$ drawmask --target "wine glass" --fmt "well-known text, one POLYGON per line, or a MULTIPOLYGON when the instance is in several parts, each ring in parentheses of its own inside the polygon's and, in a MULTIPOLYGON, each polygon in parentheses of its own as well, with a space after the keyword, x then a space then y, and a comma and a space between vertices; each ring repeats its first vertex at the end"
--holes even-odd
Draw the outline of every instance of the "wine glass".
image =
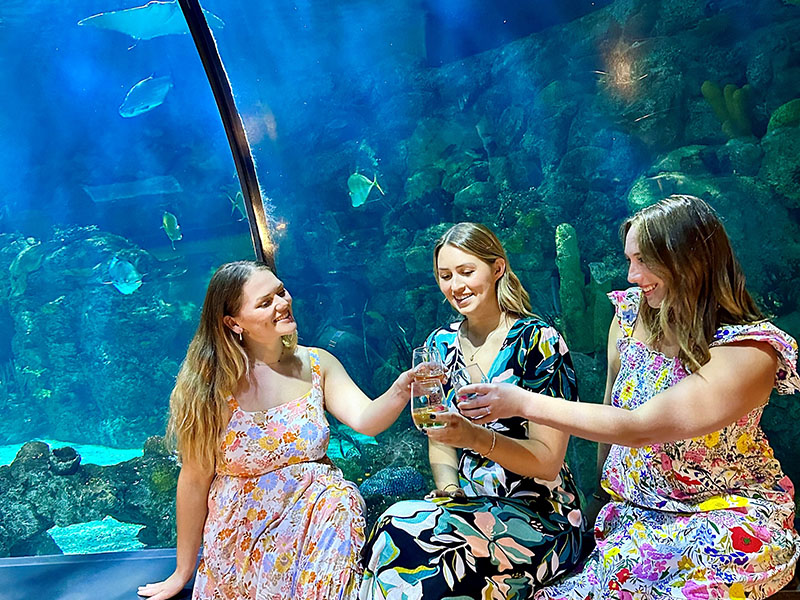
POLYGON ((416 427, 421 430, 440 427, 444 425, 441 421, 436 421, 436 415, 448 411, 444 401, 444 393, 441 380, 430 378, 414 381, 411 385, 411 407, 412 419, 416 427))
POLYGON ((434 346, 423 346, 413 349, 412 360, 412 366, 414 370, 414 376, 417 381, 434 378, 438 380, 443 384, 445 380, 444 365, 438 352, 434 346))
MULTIPOLYGON (((461 388, 467 385, 477 383, 485 383, 489 381, 478 364, 471 364, 466 366, 456 369, 451 376, 451 384, 455 394, 454 398, 457 403, 461 388)), ((470 394, 466 396, 471 399, 476 394, 470 394)))

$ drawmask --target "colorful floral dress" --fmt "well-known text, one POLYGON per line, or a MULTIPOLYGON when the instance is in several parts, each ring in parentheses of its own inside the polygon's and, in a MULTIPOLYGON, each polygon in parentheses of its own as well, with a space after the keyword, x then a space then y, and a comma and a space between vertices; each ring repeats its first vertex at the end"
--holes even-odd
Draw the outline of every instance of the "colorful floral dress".
MULTIPOLYGON (((529 598, 534 590, 562 575, 580 561, 585 520, 581 511, 579 493, 566 464, 553 482, 519 476, 471 450, 463 450, 459 465, 459 479, 466 498, 406 501, 393 505, 378 520, 365 549, 365 573, 360 594, 361 600, 404 599, 486 599, 529 598)), ((541 393, 577 400, 577 387, 572 363, 565 344, 556 330, 536 318, 519 319, 511 328, 487 375, 491 381, 512 383, 541 393)), ((465 365, 457 336, 459 322, 431 333, 427 344, 436 346, 450 371, 465 365)), ((487 426, 514 439, 527 439, 526 421, 520 417, 494 421, 487 426)), ((451 401, 453 393, 448 383, 446 390, 451 401)))
MULTIPOLYGON (((596 547, 579 573, 537 594, 537 600, 558 599, 614 598, 622 600, 671 598, 682 599, 742 598, 761 599, 776 592, 791 580, 800 549, 800 539, 793 528, 794 509, 793 484, 783 473, 759 425, 764 405, 722 429, 698 438, 636 448, 613 445, 604 466, 602 485, 612 499, 599 513, 595 527, 596 547)), ((623 335, 618 344, 621 366, 612 391, 612 405, 632 410, 689 375, 681 361, 655 351, 632 336, 641 298, 640 288, 610 294, 623 335)), ((794 339, 768 322, 724 327, 718 328, 712 346, 744 341, 761 341, 771 345, 780 359, 775 385, 779 393, 792 393, 800 384, 796 369, 797 345, 794 339)))
POLYGON ((360 580, 359 558, 364 539, 364 503, 358 491, 326 457, 330 429, 325 416, 320 365, 317 353, 312 348, 309 352, 312 369, 312 389, 304 396, 265 411, 248 412, 241 410, 233 396, 229 401, 232 414, 222 445, 222 459, 210 489, 207 519, 203 536, 203 556, 195 581, 193 599, 256 600, 330 600, 355 598, 360 580))

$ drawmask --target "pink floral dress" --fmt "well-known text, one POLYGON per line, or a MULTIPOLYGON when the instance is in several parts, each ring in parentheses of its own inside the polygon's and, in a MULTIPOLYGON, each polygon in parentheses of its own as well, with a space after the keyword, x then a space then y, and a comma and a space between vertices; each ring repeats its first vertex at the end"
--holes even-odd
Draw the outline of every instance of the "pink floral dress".
POLYGON ((326 457, 330 428, 325 417, 321 372, 317 353, 312 348, 309 352, 312 369, 312 389, 304 396, 265 411, 249 412, 241 410, 233 396, 229 401, 232 415, 222 442, 222 458, 209 492, 208 513, 203 536, 203 556, 195 580, 193 599, 258 600, 332 600, 356 598, 361 576, 359 557, 364 540, 364 503, 358 491, 326 457))
MULTIPOLYGON (((800 539, 792 526, 795 509, 793 484, 783 473, 759 424, 764 405, 723 429, 698 438, 636 448, 613 445, 603 470, 602 486, 612 499, 599 513, 595 526, 596 547, 579 573, 537 594, 537 600, 558 599, 616 598, 621 600, 743 598, 760 599, 775 593, 791 580, 800 551, 800 539)), ((623 335, 617 344, 622 364, 612 392, 612 405, 632 410, 690 374, 680 360, 658 353, 632 336, 641 298, 640 288, 610 294, 623 335)), ((791 393, 800 387, 800 379, 796 371, 797 345, 794 339, 767 321, 759 324, 720 327, 711 346, 749 340, 770 343, 780 360, 775 383, 778 393, 791 393)))

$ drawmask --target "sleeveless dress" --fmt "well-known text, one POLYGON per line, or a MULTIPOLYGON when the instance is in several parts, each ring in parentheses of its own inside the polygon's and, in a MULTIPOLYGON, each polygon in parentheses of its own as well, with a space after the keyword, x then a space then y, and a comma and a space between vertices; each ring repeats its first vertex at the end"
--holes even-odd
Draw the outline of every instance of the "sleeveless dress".
POLYGON ((320 364, 317 352, 311 348, 312 389, 301 397, 264 411, 243 411, 232 396, 229 400, 232 415, 222 441, 222 457, 209 491, 208 514, 203 535, 203 554, 194 585, 193 599, 256 600, 334 600, 355 598, 360 580, 359 556, 364 539, 364 503, 358 491, 326 457, 330 428, 325 416, 320 364))
MULTIPOLYGON (((554 481, 527 478, 507 470, 491 460, 465 448, 461 453, 458 482, 466 498, 402 501, 392 506, 379 518, 365 548, 365 573, 360 594, 360 600, 458 599, 528 599, 536 589, 562 575, 582 560, 582 540, 585 527, 578 490, 566 464, 554 481)), ((491 381, 510 383, 545 394, 578 400, 573 363, 563 340, 555 329, 535 318, 519 319, 511 328, 486 377, 491 381)), ((458 322, 433 332, 426 343, 437 348, 449 372, 466 365, 457 338, 458 322)), ((527 439, 526 420, 518 417, 494 421, 487 426, 501 434, 516 439, 527 439)), ((454 395, 448 378, 445 390, 451 402, 454 395)))
MULTIPOLYGON (((605 463, 601 483, 612 499, 599 513, 595 527, 596 546, 581 572, 537 594, 537 600, 562 599, 612 598, 621 600, 660 599, 766 598, 786 585, 792 578, 800 550, 800 539, 792 526, 795 511, 793 483, 783 473, 759 424, 765 403, 736 422, 708 435, 692 439, 635 448, 613 445, 605 463)), ((660 354, 632 336, 642 296, 641 288, 609 293, 624 335, 618 342, 621 366, 612 391, 612 405, 632 410, 690 374, 680 360, 660 354)), ((712 346, 745 341, 767 342, 780 359, 775 382, 778 393, 791 393, 800 386, 796 369, 797 345, 794 339, 767 321, 755 324, 726 326, 717 329, 712 346)))

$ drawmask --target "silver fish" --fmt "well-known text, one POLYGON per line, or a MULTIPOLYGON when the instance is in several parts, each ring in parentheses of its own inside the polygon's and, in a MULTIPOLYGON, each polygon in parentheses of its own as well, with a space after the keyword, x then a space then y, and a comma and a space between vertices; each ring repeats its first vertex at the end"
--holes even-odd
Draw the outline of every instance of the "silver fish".
POLYGON ((134 117, 149 111, 155 108, 163 103, 167 94, 173 85, 171 78, 167 76, 155 78, 151 76, 136 83, 128 92, 119 109, 119 113, 122 117, 129 118, 134 117))

